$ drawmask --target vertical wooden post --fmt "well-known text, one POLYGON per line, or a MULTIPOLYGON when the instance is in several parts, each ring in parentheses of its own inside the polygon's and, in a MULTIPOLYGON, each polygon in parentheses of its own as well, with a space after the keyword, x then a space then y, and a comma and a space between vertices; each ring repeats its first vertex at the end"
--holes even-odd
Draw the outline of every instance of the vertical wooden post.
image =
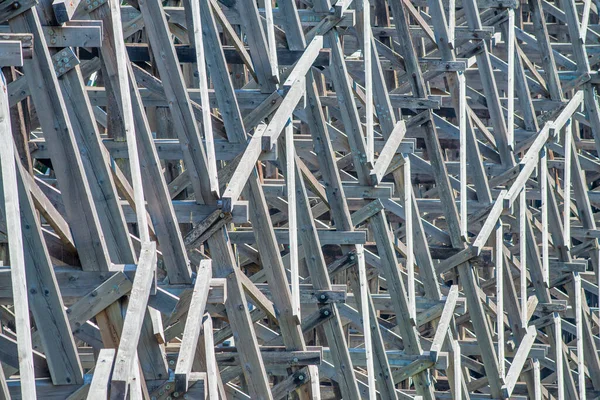
POLYGON ((503 229, 501 221, 499 220, 496 225, 495 239, 496 239, 495 247, 496 295, 496 303, 498 347, 499 372, 501 377, 504 378, 505 374, 504 328, 504 309, 503 292, 504 288, 503 279, 503 262, 504 254, 503 250, 504 246, 503 239, 503 229))
POLYGON ((366 272, 366 267, 364 255, 364 249, 362 245, 356 245, 356 253, 358 264, 361 305, 361 312, 363 325, 364 345, 367 366, 368 382, 368 396, 369 400, 376 400, 376 393, 375 376, 372 349, 371 329, 370 327, 371 323, 370 319, 368 282, 366 272))
POLYGON ((461 71, 458 75, 459 87, 459 140, 460 148, 459 152, 460 170, 460 207, 461 233, 464 238, 467 239, 467 218, 468 218, 467 203, 467 135, 466 128, 467 130, 467 116, 466 83, 466 79, 463 73, 461 71))
POLYGON ((515 62, 515 34, 514 30, 515 26, 515 13, 514 9, 510 8, 507 10, 508 16, 508 33, 506 38, 508 55, 508 73, 507 82, 508 86, 507 93, 507 99, 508 103, 507 108, 507 127, 508 143, 510 148, 514 148, 514 104, 515 62))
POLYGON ((34 372, 28 299, 28 289, 25 266, 25 257, 23 251, 23 238, 21 229, 20 206, 19 195, 17 189, 17 178, 15 164, 15 153, 10 123, 10 113, 4 74, 0 71, 0 140, 4 145, 0 146, 1 177, 3 189, 4 216, 6 220, 7 232, 9 238, 9 251, 11 267, 11 278, 13 294, 19 365, 19 372, 21 383, 21 397, 26 400, 33 400, 37 398, 34 372))
POLYGON ((582 295, 581 276, 578 272, 574 272, 575 309, 576 338, 577 360, 578 382, 580 400, 586 400, 585 373, 586 366, 584 361, 583 328, 582 314, 583 312, 582 295))
POLYGON ((296 207, 295 161, 294 137, 293 132, 293 126, 290 120, 285 128, 286 162, 287 191, 288 209, 289 245, 290 256, 289 257, 289 264, 291 272, 291 284, 292 304, 295 316, 300 320, 301 316, 300 301, 299 275, 298 264, 298 241, 296 207))
POLYGON ((558 400, 565 400, 565 395, 563 363, 563 350, 562 329, 561 318, 559 314, 555 312, 554 317, 554 331, 555 341, 554 345, 555 351, 555 355, 556 375, 558 391, 558 400))
POLYGON ((573 125, 570 120, 565 124, 564 131, 564 141, 563 143, 565 151, 564 163, 563 190, 564 205, 563 218, 563 239, 564 243, 567 248, 571 248, 571 209, 571 166, 572 158, 570 149, 573 138, 572 137, 572 131, 573 125))
MULTIPOLYGON (((129 164, 131 175, 134 197, 134 201, 136 208, 136 218, 141 242, 144 244, 150 240, 146 216, 145 199, 143 190, 141 170, 136 139, 135 127, 132 110, 131 99, 128 89, 120 92, 121 96, 122 114, 129 158, 129 164)), ((128 88, 127 60, 125 57, 125 47, 122 30, 118 29, 115 32, 115 52, 121 57, 116 57, 117 73, 120 88, 128 88)), ((115 0, 108 0, 111 13, 114 23, 119 24, 121 15, 120 10, 120 3, 115 0)))
POLYGON ((364 62, 365 80, 365 103, 366 125, 366 132, 367 162, 374 163, 374 141, 373 118, 373 83, 372 66, 371 43, 372 30, 371 29, 371 8, 369 0, 361 0, 363 3, 363 21, 362 50, 364 62))
POLYGON ((546 147, 543 147, 540 153, 540 171, 539 176, 541 200, 540 209, 541 207, 542 237, 542 262, 545 280, 548 286, 550 281, 549 254, 549 234, 548 225, 549 221, 548 216, 548 176, 547 153, 546 147))
POLYGON ((186 10, 186 20, 188 25, 188 29, 190 42, 194 47, 196 52, 196 70, 198 74, 198 80, 200 92, 202 111, 202 126, 204 135, 208 169, 208 173, 211 191, 215 193, 219 193, 219 187, 213 130, 211 112, 208 89, 208 80, 205 55, 204 42, 202 39, 202 25, 200 11, 200 5, 196 1, 184 0, 183 4, 186 10))
POLYGON ((273 19, 272 0, 264 0, 264 6, 266 21, 266 31, 267 41, 268 47, 269 59, 271 65, 271 69, 273 72, 278 74, 277 52, 275 36, 275 29, 273 19))
POLYGON ((542 400, 541 380, 540 371, 540 363, 538 359, 534 359, 533 361, 534 381, 535 388, 534 389, 535 396, 535 400, 542 400))
POLYGON ((416 303, 414 259, 413 230, 412 213, 412 183, 410 161, 409 155, 403 155, 404 163, 404 198, 405 220, 406 244, 407 251, 406 258, 406 265, 408 277, 407 286, 411 317, 416 322, 416 303))
POLYGON ((519 239, 520 247, 520 257, 521 271, 520 275, 521 317, 521 324, 525 328, 528 324, 527 314, 528 316, 527 307, 528 300, 527 293, 527 242, 525 238, 525 234, 527 213, 526 189, 524 186, 519 196, 519 227, 520 235, 519 239))

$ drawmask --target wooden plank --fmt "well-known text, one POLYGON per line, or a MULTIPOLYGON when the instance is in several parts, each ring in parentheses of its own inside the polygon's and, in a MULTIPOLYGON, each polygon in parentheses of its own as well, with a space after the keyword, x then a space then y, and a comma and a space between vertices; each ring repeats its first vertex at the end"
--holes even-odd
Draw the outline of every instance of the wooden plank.
MULTIPOLYGON (((189 387, 189 376, 191 372, 196 348, 200 334, 201 326, 207 301, 210 281, 212 275, 211 260, 203 260, 199 265, 193 292, 185 325, 185 329, 181 345, 180 352, 175 371, 175 380, 176 390, 180 392, 187 392, 189 387)), ((215 371, 207 371, 214 377, 215 371)))
POLYGON ((371 183, 375 185, 381 182, 396 152, 406 132, 406 126, 403 121, 398 122, 387 141, 379 156, 374 164, 374 168, 371 172, 371 183))
POLYGON ((23 66, 23 53, 22 48, 21 41, 15 40, 0 40, 0 65, 5 66, 23 66))
POLYGON ((506 376, 504 385, 502 389, 505 397, 510 397, 518 378, 525 363, 530 349, 534 342, 537 335, 537 330, 533 327, 527 327, 527 334, 521 343, 506 376))
POLYGON ((225 212, 231 212, 234 204, 239 198, 248 180, 252 173, 254 166, 258 160, 258 156, 262 150, 262 137, 267 128, 267 126, 263 124, 256 129, 254 134, 250 140, 242 158, 228 184, 227 189, 223 192, 222 201, 222 207, 225 212))
POLYGON ((15 167, 15 155, 11 137, 9 108, 6 93, 6 83, 3 73, 2 76, 0 102, 0 136, 7 145, 0 147, 0 159, 3 195, 4 215, 7 225, 7 234, 11 236, 10 247, 11 279, 13 294, 15 301, 15 321, 18 338, 17 344, 18 350, 18 365, 22 381, 21 394, 24 399, 36 399, 35 379, 30 331, 31 331, 29 313, 27 279, 25 260, 23 245, 24 240, 22 235, 20 213, 20 203, 17 185, 17 171, 15 167))
POLYGON ((150 291, 152 285, 156 278, 156 244, 153 242, 148 242, 143 244, 138 264, 136 276, 134 280, 128 305, 127 312, 124 319, 123 330, 119 344, 115 360, 115 365, 111 381, 111 388, 110 393, 111 399, 123 399, 127 396, 129 384, 134 373, 133 369, 136 364, 138 346, 150 291))
POLYGON ((111 378, 116 352, 115 349, 101 349, 96 364, 87 397, 89 399, 103 399, 108 398, 111 378))
POLYGON ((455 285, 451 287, 442 312, 430 350, 432 361, 436 362, 446 336, 446 332, 449 327, 451 321, 458 296, 458 287, 455 285))

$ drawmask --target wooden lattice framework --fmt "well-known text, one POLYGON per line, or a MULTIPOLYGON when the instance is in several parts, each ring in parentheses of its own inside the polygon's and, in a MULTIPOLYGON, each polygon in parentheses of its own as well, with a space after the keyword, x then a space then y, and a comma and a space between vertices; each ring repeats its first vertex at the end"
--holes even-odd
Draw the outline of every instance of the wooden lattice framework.
POLYGON ((600 108, 595 88, 600 82, 600 2, 589 0, 211 0, 1 0, 0 5, 0 179, 0 399, 373 399, 580 399, 600 397, 599 318, 600 232, 595 223, 600 209, 600 108))

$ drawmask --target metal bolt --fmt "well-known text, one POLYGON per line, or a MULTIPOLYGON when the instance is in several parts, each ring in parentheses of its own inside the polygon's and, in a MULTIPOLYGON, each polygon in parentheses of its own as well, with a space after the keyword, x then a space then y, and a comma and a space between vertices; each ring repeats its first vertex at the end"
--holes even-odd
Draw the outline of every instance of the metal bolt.
POLYGON ((70 62, 69 61, 69 58, 65 57, 64 59, 63 57, 63 62, 66 63, 70 62))
POLYGON ((330 313, 329 310, 325 310, 323 314, 326 316, 329 316, 330 313))
POLYGON ((297 362, 299 361, 297 357, 294 357, 292 361, 295 363, 299 363, 297 362))
POLYGON ((67 54, 64 50, 62 53, 61 51, 61 56, 64 56, 62 57, 67 56, 67 54))
POLYGON ((179 397, 179 392, 174 392, 173 395, 173 397, 179 397))
POLYGON ((298 377, 298 380, 303 381, 305 378, 306 377, 302 374, 301 373, 298 377))
MULTIPOLYGON (((169 363, 169 365, 174 365, 175 364, 174 360, 170 360, 169 363)), ((168 385, 167 384, 167 389, 169 389, 168 385)))
POLYGON ((14 10, 18 10, 21 6, 22 5, 18 2, 14 2, 12 5, 12 7, 14 10))
POLYGON ((58 41, 54 38, 52 39, 51 40, 51 44, 56 44, 57 42, 58 41))
POLYGON ((98 1, 95 1, 91 4, 93 4, 93 6, 98 6, 98 1))
POLYGON ((59 71, 60 73, 64 73, 65 71, 65 69, 64 68, 60 68, 59 71))
POLYGON ((168 383, 165 387, 168 391, 171 387, 168 383))

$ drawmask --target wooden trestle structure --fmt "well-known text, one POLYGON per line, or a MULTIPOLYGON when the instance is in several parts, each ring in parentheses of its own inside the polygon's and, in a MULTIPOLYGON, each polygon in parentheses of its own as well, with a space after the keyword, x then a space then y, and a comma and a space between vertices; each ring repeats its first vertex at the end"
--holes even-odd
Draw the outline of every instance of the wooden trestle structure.
POLYGON ((4 0, 0 1, 0 64, 3 74, 0 93, 0 399, 384 399, 580 399, 600 397, 599 329, 600 231, 596 226, 600 203, 600 108, 595 87, 600 83, 600 2, 589 0, 259 0, 4 0))

